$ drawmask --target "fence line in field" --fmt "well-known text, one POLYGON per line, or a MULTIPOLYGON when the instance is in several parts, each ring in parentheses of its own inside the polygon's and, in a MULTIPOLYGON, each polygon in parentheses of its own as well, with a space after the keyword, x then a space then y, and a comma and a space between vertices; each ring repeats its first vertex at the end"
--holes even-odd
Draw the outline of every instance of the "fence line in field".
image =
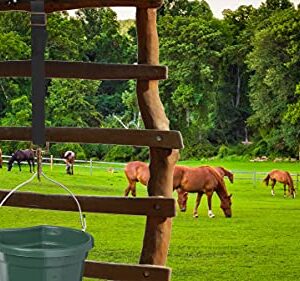
MULTIPOLYGON (((126 164, 127 163, 114 162, 96 161, 91 159, 89 160, 75 160, 75 167, 81 167, 90 169, 90 176, 93 172, 93 169, 102 169, 113 172, 119 170, 123 170, 126 164)), ((256 187, 257 181, 262 182, 268 172, 248 171, 231 170, 234 175, 235 180, 251 180, 256 187), (242 175, 238 178, 237 175, 242 175), (241 176, 245 174, 247 176, 241 176)), ((43 156, 43 165, 50 165, 52 171, 54 166, 65 166, 65 160, 61 158, 54 158, 52 155, 48 158, 43 156)), ((290 173, 293 179, 296 183, 296 187, 298 187, 300 180, 300 173, 290 173)), ((3 161, 5 163, 9 162, 5 159, 12 157, 7 155, 2 155, 3 161)))
MULTIPOLYGON (((94 169, 104 169, 112 171, 117 170, 123 170, 125 165, 127 165, 125 163, 109 162, 100 161, 96 161, 92 159, 88 160, 77 160, 76 158, 75 162, 74 167, 78 167, 89 168, 90 170, 90 175, 92 175, 93 168, 94 169)), ((43 157, 42 160, 43 165, 49 165, 51 169, 52 170, 54 166, 65 166, 65 160, 61 158, 55 158, 51 155, 50 157, 43 157)), ((5 155, 2 155, 3 160, 3 164, 8 162, 9 161, 4 159, 8 159, 12 156, 5 155)))

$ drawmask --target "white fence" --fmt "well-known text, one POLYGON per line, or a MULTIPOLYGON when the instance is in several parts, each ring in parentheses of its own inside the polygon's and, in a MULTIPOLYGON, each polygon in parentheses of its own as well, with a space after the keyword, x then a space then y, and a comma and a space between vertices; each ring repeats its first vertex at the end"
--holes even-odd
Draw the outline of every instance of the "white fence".
MULTIPOLYGON (((248 171, 237 171, 233 170, 230 172, 234 173, 234 179, 241 180, 243 180, 252 181, 254 186, 258 185, 257 184, 257 182, 262 182, 265 177, 266 177, 267 173, 267 172, 248 171)), ((298 187, 300 179, 300 173, 290 173, 291 176, 293 180, 296 184, 295 185, 298 190, 298 187)))
MULTIPOLYGON (((75 167, 77 166, 90 169, 90 175, 94 174, 93 173, 93 169, 101 169, 106 170, 112 172, 120 170, 123 170, 126 163, 111 162, 97 161, 91 160, 75 160, 75 167)), ((256 186, 258 182, 262 182, 268 172, 247 171, 243 171, 233 170, 230 172, 234 173, 234 180, 241 180, 252 181, 254 186, 256 186)), ((50 158, 43 157, 43 165, 50 165, 51 169, 55 166, 65 166, 65 161, 61 158, 54 158, 51 154, 50 158)), ((300 181, 300 173, 290 173, 293 179, 297 189, 300 181)), ((2 155, 4 164, 8 162, 8 159, 12 156, 2 155)))
MULTIPOLYGON (((90 170, 90 175, 92 175, 93 171, 93 169, 102 169, 110 171, 119 170, 123 170, 125 165, 125 163, 108 162, 100 161, 95 161, 91 159, 89 160, 75 160, 75 162, 74 167, 79 166, 85 168, 89 168, 90 170)), ((61 158, 54 158, 51 154, 50 158, 44 157, 43 156, 42 161, 43 165, 49 165, 51 169, 52 170, 54 166, 65 166, 65 160, 61 158)), ((9 158, 12 156, 2 155, 3 161, 3 163, 7 163, 9 158)))

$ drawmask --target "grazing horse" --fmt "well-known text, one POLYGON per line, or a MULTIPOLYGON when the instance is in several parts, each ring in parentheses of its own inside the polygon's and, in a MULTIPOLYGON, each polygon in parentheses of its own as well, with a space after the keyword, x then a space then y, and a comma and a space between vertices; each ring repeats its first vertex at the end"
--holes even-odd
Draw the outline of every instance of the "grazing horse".
POLYGON ((125 190, 125 194, 123 195, 127 196, 131 192, 132 196, 136 197, 136 183, 139 182, 144 185, 147 186, 150 177, 150 173, 149 169, 148 164, 140 161, 132 161, 134 162, 130 162, 125 166, 124 170, 126 177, 128 181, 128 185, 126 189, 125 190))
MULTIPOLYGON (((177 191, 178 195, 178 199, 177 201, 181 211, 185 211, 188 196, 188 192, 196 192, 194 191, 185 190, 185 182, 188 183, 192 182, 186 176, 188 173, 193 178, 193 182, 197 181, 206 186, 207 182, 203 182, 202 178, 198 176, 197 168, 198 169, 202 170, 203 167, 195 168, 190 168, 182 166, 175 166, 173 177, 173 189, 177 191), (195 180, 193 174, 196 174, 198 180, 195 180), (191 169, 193 171, 183 172, 187 169, 191 169)), ((136 196, 136 183, 139 182, 146 186, 148 183, 150 177, 150 173, 148 164, 143 162, 138 161, 130 162, 125 166, 124 171, 129 183, 125 191, 125 197, 130 193, 134 196, 136 196)), ((224 203, 221 204, 221 208, 231 215, 231 211, 226 210, 231 206, 230 196, 225 195, 222 189, 226 189, 223 179, 219 175, 213 168, 205 166, 205 170, 209 171, 213 174, 212 177, 216 186, 217 184, 225 187, 220 189, 219 196, 222 196, 224 203)), ((206 193, 208 197, 208 202, 209 208, 208 215, 211 217, 215 217, 211 210, 211 198, 213 191, 210 195, 211 188, 207 185, 207 192, 198 192, 197 200, 199 200, 197 208, 195 206, 194 216, 198 218, 197 209, 200 203, 201 196, 206 193)))
POLYGON ((228 177, 229 180, 232 184, 234 180, 234 174, 232 173, 228 170, 223 167, 214 167, 214 168, 219 174, 223 179, 225 176, 228 177))
POLYGON ((286 184, 288 187, 288 191, 290 196, 291 194, 294 199, 296 195, 296 192, 294 186, 293 180, 291 176, 287 171, 277 170, 271 170, 273 171, 269 172, 265 179, 263 180, 266 184, 268 187, 269 181, 270 179, 272 183, 271 188, 271 193, 274 197, 275 193, 274 192, 274 187, 277 181, 284 184, 284 197, 286 197, 286 184))
POLYGON ((228 195, 224 181, 222 177, 217 173, 215 169, 209 166, 203 166, 195 168, 188 167, 182 166, 176 166, 174 173, 173 184, 173 188, 178 190, 178 203, 182 212, 186 210, 186 204, 188 196, 188 193, 197 193, 197 197, 195 206, 193 214, 196 219, 198 216, 198 209, 203 194, 205 193, 207 197, 208 203, 208 216, 213 219, 214 216, 211 207, 211 201, 213 192, 216 192, 221 201, 221 205, 220 206, 224 213, 226 217, 232 217, 231 206, 231 196, 233 195, 228 195))
POLYGON ((11 171, 12 167, 14 162, 17 161, 19 167, 19 171, 21 171, 21 162, 23 161, 27 161, 30 168, 30 172, 32 172, 31 164, 33 168, 33 173, 35 169, 34 160, 34 153, 31 149, 27 149, 25 150, 18 150, 14 153, 12 155, 8 162, 8 171, 11 171))
POLYGON ((0 168, 2 169, 3 160, 2 157, 2 151, 0 147, 0 168))
POLYGON ((75 160, 75 153, 72 151, 66 151, 64 155, 64 159, 66 164, 66 173, 70 175, 73 175, 74 173, 73 168, 75 160))
MULTIPOLYGON (((128 196, 131 191, 132 196, 136 196, 136 183, 139 182, 144 185, 147 186, 150 176, 150 174, 148 164, 145 163, 140 161, 132 161, 134 162, 129 162, 125 167, 124 171, 129 184, 125 190, 125 196, 128 196)), ((227 176, 231 183, 233 183, 233 180, 234 174, 222 167, 215 167, 214 169, 219 173, 221 177, 227 176)), ((176 171, 176 166, 175 169, 176 171)))

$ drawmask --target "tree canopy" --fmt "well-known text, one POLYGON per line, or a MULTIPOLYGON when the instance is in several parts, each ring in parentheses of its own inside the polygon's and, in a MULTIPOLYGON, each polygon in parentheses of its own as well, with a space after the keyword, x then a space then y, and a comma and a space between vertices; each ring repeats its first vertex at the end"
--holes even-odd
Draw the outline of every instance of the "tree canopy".
MULTIPOLYGON (((245 5, 234 11, 223 10, 224 19, 216 19, 206 1, 166 0, 158 13, 158 30, 160 41, 160 63, 169 67, 169 79, 160 82, 160 94, 172 128, 182 132, 186 148, 182 152, 182 158, 199 158, 217 155, 223 156, 229 153, 248 155, 297 156, 300 139, 300 11, 288 0, 267 0, 257 8, 245 5), (247 146, 240 144, 248 137, 254 144, 247 146)), ((118 21, 116 13, 110 7, 100 9, 79 9, 73 17, 66 12, 52 13, 48 18, 48 38, 46 52, 46 59, 131 64, 137 62, 137 43, 134 20, 118 21)), ((142 128, 142 122, 136 100, 135 81, 88 81, 76 79, 47 79, 47 126, 142 128)), ((31 122, 31 79, 11 79, 0 79, 0 104, 1 126, 28 126, 31 122)), ((0 60, 29 59, 31 54, 30 21, 28 14, 17 12, 0 13, 0 60)), ((89 157, 97 156, 101 158, 127 160, 146 155, 139 149, 112 149, 101 146, 83 146, 82 155, 89 157)))

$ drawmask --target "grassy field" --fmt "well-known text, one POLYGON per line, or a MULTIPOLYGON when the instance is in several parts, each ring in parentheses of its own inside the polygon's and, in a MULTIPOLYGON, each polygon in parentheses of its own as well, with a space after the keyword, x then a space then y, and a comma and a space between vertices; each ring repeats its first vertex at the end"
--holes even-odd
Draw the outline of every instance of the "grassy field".
MULTIPOLYGON (((250 176, 239 173, 243 171, 266 172, 274 168, 279 168, 300 174, 300 163, 277 163, 267 162, 259 163, 224 161, 202 162, 190 161, 181 163, 186 165, 197 166, 203 164, 220 165, 237 172, 235 184, 231 184, 226 180, 228 191, 233 194, 233 217, 229 219, 224 217, 219 205, 219 200, 217 196, 213 196, 213 210, 216 217, 210 220, 207 216, 207 202, 204 196, 200 206, 198 219, 192 218, 192 210, 196 196, 190 195, 187 213, 178 213, 173 222, 173 228, 167 266, 172 268, 172 281, 230 280, 300 280, 300 268, 298 264, 300 257, 300 199, 283 198, 283 188, 278 183, 275 188, 276 196, 272 197, 268 188, 258 181, 256 186, 250 176)), ((132 263, 138 262, 144 233, 145 218, 136 216, 93 214, 87 214, 87 222, 88 230, 95 238, 95 248, 90 252, 89 259, 102 261, 132 263)), ((106 170, 94 169, 92 177, 88 168, 82 168, 76 167, 74 177, 65 175, 64 167, 59 166, 50 171, 49 167, 44 167, 44 171, 53 178, 65 184, 76 194, 116 195, 121 197, 126 186, 126 180, 122 171, 118 170, 114 173, 110 173, 106 170)), ((7 207, 0 210, 1 214, 0 227, 22 227, 43 224, 57 225, 80 228, 78 214, 74 213, 11 208, 7 207)), ((4 169, 0 170, 0 189, 10 189, 30 177, 28 167, 24 166, 21 174, 15 166, 10 174, 4 169)), ((43 180, 40 184, 36 181, 22 189, 44 193, 65 193, 57 187, 43 180)), ((137 189, 138 196, 146 196, 146 188, 139 185, 137 189)))

